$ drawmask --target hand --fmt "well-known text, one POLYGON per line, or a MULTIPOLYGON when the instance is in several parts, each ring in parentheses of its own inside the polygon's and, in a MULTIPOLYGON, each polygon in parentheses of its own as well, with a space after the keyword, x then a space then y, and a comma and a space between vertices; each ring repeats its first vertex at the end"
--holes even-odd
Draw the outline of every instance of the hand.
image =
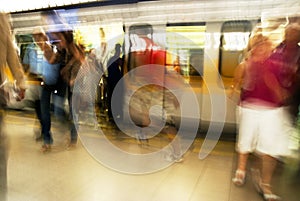
POLYGON ((228 99, 229 97, 229 99, 233 99, 234 95, 236 91, 234 85, 231 85, 229 89, 228 99))
POLYGON ((19 89, 18 95, 16 99, 17 101, 21 101, 22 100, 25 98, 25 89, 19 89))

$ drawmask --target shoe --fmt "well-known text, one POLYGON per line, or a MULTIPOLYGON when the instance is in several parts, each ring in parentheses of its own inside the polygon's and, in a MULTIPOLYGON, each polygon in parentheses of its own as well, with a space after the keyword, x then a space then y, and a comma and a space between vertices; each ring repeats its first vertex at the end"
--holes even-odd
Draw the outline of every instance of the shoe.
POLYGON ((50 152, 51 150, 51 145, 49 144, 45 144, 41 147, 41 151, 44 153, 50 152))
POLYGON ((137 134, 136 137, 136 138, 138 145, 143 146, 148 146, 149 144, 149 140, 145 137, 147 136, 137 134))
POLYGON ((237 186, 241 186, 245 184, 246 172, 242 170, 238 169, 237 171, 236 169, 235 176, 232 180, 235 185, 237 186))
POLYGON ((77 143, 72 143, 68 144, 68 145, 66 149, 69 150, 75 149, 77 145, 77 143))
POLYGON ((183 162, 184 161, 183 157, 177 157, 179 158, 175 158, 174 161, 174 162, 179 163, 183 162))
POLYGON ((280 197, 272 193, 271 189, 271 185, 270 184, 260 183, 259 186, 259 194, 261 194, 262 195, 264 200, 267 201, 280 201, 281 199, 280 197))
POLYGON ((183 157, 181 156, 177 157, 173 155, 175 154, 166 154, 164 157, 165 160, 169 162, 173 162, 180 163, 184 161, 183 157))
POLYGON ((138 138, 138 144, 142 146, 148 146, 149 144, 149 140, 148 139, 144 139, 138 138))

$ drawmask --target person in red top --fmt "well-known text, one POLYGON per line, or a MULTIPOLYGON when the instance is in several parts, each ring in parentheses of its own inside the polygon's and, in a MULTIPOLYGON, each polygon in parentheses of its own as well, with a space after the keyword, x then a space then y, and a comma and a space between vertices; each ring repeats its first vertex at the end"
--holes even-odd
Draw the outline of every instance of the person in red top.
MULTIPOLYGON (((140 29, 138 34, 137 45, 130 55, 130 61, 132 65, 133 75, 127 83, 131 83, 126 87, 134 91, 129 103, 129 112, 134 124, 141 128, 136 137, 141 145, 148 142, 148 136, 143 130, 143 128, 152 126, 156 127, 155 123, 155 118, 151 119, 150 112, 154 105, 162 105, 165 114, 161 114, 163 119, 165 118, 167 126, 166 125, 162 132, 167 133, 169 138, 172 140, 172 135, 176 134, 177 131, 173 114, 180 110, 179 103, 176 98, 172 93, 171 90, 180 90, 186 85, 177 72, 167 72, 165 65, 167 51, 161 47, 145 34, 143 33, 143 29, 140 29)), ((179 141, 171 145, 172 152, 170 156, 168 156, 167 160, 178 162, 182 161, 182 155, 179 141)))
POLYGON ((300 102, 300 71, 299 73, 300 67, 300 48, 299 44, 300 38, 300 24, 296 23, 292 23, 286 27, 285 32, 285 37, 283 42, 277 47, 272 55, 272 60, 277 63, 281 63, 281 68, 280 74, 277 75, 282 86, 289 91, 289 96, 285 102, 285 105, 288 106, 289 112, 293 121, 295 122, 299 111, 298 107, 300 102))

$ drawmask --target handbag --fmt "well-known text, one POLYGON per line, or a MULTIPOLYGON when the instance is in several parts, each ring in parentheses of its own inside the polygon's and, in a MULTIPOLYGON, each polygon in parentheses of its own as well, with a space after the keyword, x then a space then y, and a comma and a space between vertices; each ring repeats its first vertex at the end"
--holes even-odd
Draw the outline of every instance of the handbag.
POLYGON ((18 100, 20 100, 19 93, 20 89, 18 88, 16 84, 16 80, 13 80, 9 79, 9 75, 8 77, 6 71, 7 69, 2 68, 0 74, 1 72, 0 78, 1 76, 0 93, 0 106, 4 107, 10 104, 12 104, 18 100))

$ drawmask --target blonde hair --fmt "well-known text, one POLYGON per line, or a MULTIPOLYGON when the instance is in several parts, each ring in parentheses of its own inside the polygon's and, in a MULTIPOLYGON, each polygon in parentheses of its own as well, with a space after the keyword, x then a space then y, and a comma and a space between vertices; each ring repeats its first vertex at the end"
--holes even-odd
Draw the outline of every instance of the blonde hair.
POLYGON ((268 37, 263 35, 264 34, 259 33, 254 35, 249 39, 248 48, 248 50, 250 50, 259 45, 263 43, 268 41, 269 39, 268 37))

